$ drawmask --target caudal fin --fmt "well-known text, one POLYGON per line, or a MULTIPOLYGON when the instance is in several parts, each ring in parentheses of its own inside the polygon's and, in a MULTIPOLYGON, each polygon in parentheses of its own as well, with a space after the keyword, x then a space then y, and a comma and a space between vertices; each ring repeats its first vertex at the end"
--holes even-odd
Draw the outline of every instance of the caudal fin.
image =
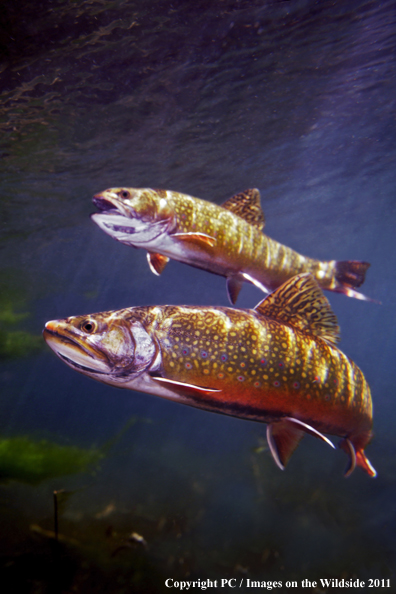
POLYGON ((354 288, 360 287, 363 283, 365 279, 366 270, 370 267, 370 263, 359 261, 337 261, 335 269, 335 277, 338 282, 342 285, 354 288))
POLYGON ((364 282, 367 269, 370 267, 370 263, 359 261, 335 261, 335 285, 332 289, 333 291, 338 292, 357 299, 380 303, 380 302, 368 297, 361 293, 355 290, 356 287, 360 287, 364 282))

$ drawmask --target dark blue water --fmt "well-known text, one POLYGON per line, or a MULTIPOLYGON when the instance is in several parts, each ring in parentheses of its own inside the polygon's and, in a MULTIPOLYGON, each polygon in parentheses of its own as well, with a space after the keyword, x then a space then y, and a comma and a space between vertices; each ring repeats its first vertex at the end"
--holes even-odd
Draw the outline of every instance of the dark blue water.
MULTIPOLYGON (((355 590, 396 592, 395 361, 396 93, 396 13, 393 1, 187 2, 27 2, 5 0, 0 11, 0 121, 1 191, 0 404, 0 552, 3 571, 26 592, 166 592, 165 579, 252 579, 264 581, 297 581, 295 591, 336 592, 335 588, 301 588, 302 579, 339 578, 390 579, 390 587, 355 590), (173 189, 219 203, 244 188, 260 188, 268 235, 307 255, 323 259, 357 259, 372 262, 362 292, 382 302, 378 305, 331 294, 329 298, 342 328, 341 348, 363 369, 373 391, 375 436, 366 453, 379 473, 374 481, 359 470, 344 480, 345 455, 307 436, 283 473, 274 464, 264 442, 265 426, 183 407, 152 396, 111 388, 74 373, 51 353, 39 336, 48 319, 144 304, 227 304, 224 279, 172 261, 159 279, 148 270, 145 253, 114 242, 90 221, 93 193, 119 185, 173 189), (60 509, 59 530, 65 539, 53 550, 53 489, 70 492, 60 509), (9 445, 23 436, 32 445, 18 450, 9 445), (133 531, 143 536, 148 546, 128 539, 133 531)), ((263 297, 256 288, 244 286, 237 306, 252 307, 263 297)))

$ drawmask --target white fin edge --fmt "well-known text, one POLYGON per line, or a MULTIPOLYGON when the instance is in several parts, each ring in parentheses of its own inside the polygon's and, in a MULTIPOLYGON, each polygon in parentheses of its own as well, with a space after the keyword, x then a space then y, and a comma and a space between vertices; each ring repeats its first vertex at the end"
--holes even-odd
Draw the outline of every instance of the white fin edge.
POLYGON ((242 275, 245 279, 246 280, 254 285, 258 288, 265 293, 269 293, 270 291, 261 283, 253 277, 250 275, 246 273, 242 273, 242 275))
POLYGON ((150 255, 150 254, 148 251, 146 255, 147 257, 147 262, 148 260, 149 267, 152 273, 157 276, 160 276, 160 274, 156 271, 151 262, 150 255))
POLYGON ((281 463, 278 452, 272 433, 272 424, 268 424, 267 427, 266 434, 267 440, 270 450, 270 451, 275 462, 280 469, 283 470, 285 469, 284 465, 281 463))
POLYGON ((307 432, 323 440, 324 441, 334 449, 336 449, 332 441, 311 426, 305 423, 294 418, 288 417, 286 417, 281 420, 286 420, 293 423, 297 425, 307 432))
POLYGON ((208 388, 204 388, 204 387, 186 383, 177 381, 176 380, 172 380, 158 376, 152 376, 151 380, 152 379, 159 382, 166 384, 173 385, 177 385, 181 387, 192 388, 199 391, 206 392, 221 392, 222 390, 208 388))
POLYGON ((344 474, 345 478, 349 477, 352 473, 356 467, 356 454, 354 446, 348 438, 345 438, 345 442, 349 450, 350 458, 350 463, 346 470, 344 474))

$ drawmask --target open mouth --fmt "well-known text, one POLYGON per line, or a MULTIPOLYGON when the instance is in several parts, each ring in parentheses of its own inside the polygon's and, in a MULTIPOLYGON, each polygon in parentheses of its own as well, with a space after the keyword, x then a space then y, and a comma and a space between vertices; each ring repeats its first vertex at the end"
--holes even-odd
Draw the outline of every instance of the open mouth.
POLYGON ((93 197, 93 202, 95 206, 99 209, 99 211, 108 213, 111 212, 118 213, 118 210, 116 206, 109 200, 99 195, 93 197))
POLYGON ((73 368, 85 372, 103 375, 107 375, 107 370, 102 371, 97 367, 106 367, 106 363, 95 360, 95 367, 90 367, 83 364, 87 360, 89 360, 89 356, 85 353, 83 348, 75 341, 63 335, 61 337, 55 330, 49 329, 46 324, 43 334, 45 340, 50 348, 66 363, 73 368), (76 359, 80 359, 81 363, 77 363, 76 359))

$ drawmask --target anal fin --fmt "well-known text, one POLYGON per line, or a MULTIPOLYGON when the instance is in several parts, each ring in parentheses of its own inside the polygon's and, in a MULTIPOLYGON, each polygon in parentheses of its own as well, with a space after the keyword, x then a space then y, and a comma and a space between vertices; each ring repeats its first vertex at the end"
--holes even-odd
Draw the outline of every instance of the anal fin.
POLYGON ((236 302, 244 281, 239 276, 233 275, 235 276, 229 276, 226 281, 227 291, 228 297, 230 302, 234 305, 236 302))
POLYGON ((147 259, 151 270, 155 275, 159 276, 163 271, 166 265, 169 261, 169 258, 158 253, 148 252, 147 255, 147 259))
POLYGON ((246 280, 247 281, 251 283, 265 293, 269 293, 269 290, 259 281, 247 273, 242 273, 242 275, 246 280))
POLYGON ((303 430, 298 428, 288 421, 279 421, 267 425, 267 441, 272 455, 276 463, 280 469, 284 470, 285 467, 292 454, 297 447, 304 434, 303 430))
POLYGON ((377 472, 371 464, 365 455, 363 449, 358 449, 356 452, 353 443, 347 438, 345 438, 339 443, 339 447, 345 451, 350 457, 350 461, 344 474, 345 477, 349 477, 357 465, 370 475, 369 476, 373 477, 377 477, 377 472))
POLYGON ((341 449, 345 451, 349 457, 349 463, 345 471, 344 475, 346 478, 350 476, 354 470, 356 466, 356 454, 354 446, 348 438, 346 438, 341 441, 339 445, 341 449))
POLYGON ((296 449, 305 432, 323 440, 329 445, 334 448, 334 444, 324 435, 308 424, 291 417, 285 417, 283 420, 272 423, 267 426, 267 439, 270 450, 277 465, 283 470, 295 449, 296 449))

